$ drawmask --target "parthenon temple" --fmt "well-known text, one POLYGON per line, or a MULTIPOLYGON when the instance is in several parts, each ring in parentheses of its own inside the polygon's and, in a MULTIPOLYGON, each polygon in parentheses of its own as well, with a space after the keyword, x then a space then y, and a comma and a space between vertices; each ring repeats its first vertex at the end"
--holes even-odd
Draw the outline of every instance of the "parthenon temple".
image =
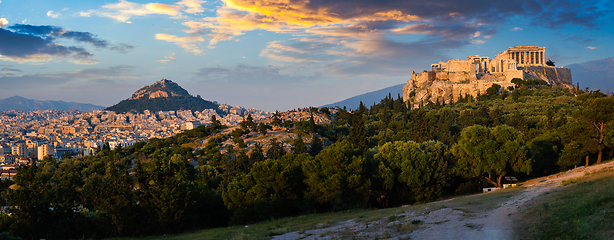
POLYGON ((503 73, 511 71, 521 70, 525 67, 534 66, 546 66, 545 53, 545 47, 531 46, 518 46, 514 47, 510 47, 506 50, 496 55, 494 59, 490 59, 489 57, 482 57, 478 55, 468 56, 466 60, 451 60, 444 62, 435 63, 431 64, 431 71, 464 72, 471 72, 476 74, 478 79, 486 73, 503 73))
POLYGON ((496 54, 494 59, 484 56, 477 55, 467 56, 467 60, 449 60, 445 62, 441 61, 430 65, 430 71, 418 72, 412 72, 412 76, 403 89, 403 95, 404 101, 409 101, 416 105, 424 98, 434 102, 435 97, 443 103, 455 102, 459 97, 467 95, 476 96, 483 93, 494 84, 499 84, 503 89, 515 85, 510 82, 515 78, 526 79, 543 79, 549 84, 565 87, 571 87, 571 73, 570 69, 559 67, 547 66, 546 47, 532 46, 515 46, 496 54))

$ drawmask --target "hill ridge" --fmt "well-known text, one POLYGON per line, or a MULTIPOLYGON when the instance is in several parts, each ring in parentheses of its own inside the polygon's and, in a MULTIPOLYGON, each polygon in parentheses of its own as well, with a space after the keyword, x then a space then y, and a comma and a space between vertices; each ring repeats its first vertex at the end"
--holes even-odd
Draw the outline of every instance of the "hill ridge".
POLYGON ((192 96, 183 88, 176 83, 163 77, 160 81, 158 81, 151 85, 147 85, 136 91, 130 98, 123 100, 116 104, 105 109, 106 110, 122 113, 133 111, 141 112, 145 110, 156 111, 167 111, 184 110, 201 111, 207 109, 213 109, 219 113, 219 105, 216 103, 202 99, 200 96, 192 96))
POLYGON ((104 109, 104 107, 87 103, 67 102, 63 101, 59 101, 45 100, 43 101, 31 99, 15 95, 15 96, 3 99, 0 99, 0 111, 19 110, 25 111, 42 110, 49 110, 53 109, 62 110, 76 110, 80 111, 85 112, 104 109))

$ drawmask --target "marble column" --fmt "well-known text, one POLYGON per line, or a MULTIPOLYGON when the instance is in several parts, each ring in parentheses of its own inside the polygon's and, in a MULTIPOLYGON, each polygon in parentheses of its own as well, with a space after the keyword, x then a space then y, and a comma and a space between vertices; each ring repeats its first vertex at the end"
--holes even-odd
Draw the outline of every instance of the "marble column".
POLYGON ((542 51, 541 54, 541 64, 544 65, 545 63, 545 51, 542 51))
POLYGON ((535 53, 533 50, 531 53, 531 64, 535 64, 536 60, 535 62, 535 53))
POLYGON ((535 62, 535 53, 533 50, 531 53, 531 64, 535 64, 536 60, 535 62))

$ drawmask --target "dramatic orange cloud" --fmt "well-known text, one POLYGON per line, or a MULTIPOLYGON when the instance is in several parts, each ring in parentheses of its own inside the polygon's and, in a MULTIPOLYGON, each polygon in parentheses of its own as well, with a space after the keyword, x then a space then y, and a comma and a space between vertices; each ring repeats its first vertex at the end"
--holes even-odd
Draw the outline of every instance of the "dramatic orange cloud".
POLYGON ((405 14, 400 10, 396 9, 387 9, 383 10, 377 9, 355 9, 350 5, 343 7, 351 10, 351 14, 340 12, 340 9, 326 6, 315 6, 308 0, 300 0, 296 1, 288 0, 222 0, 226 5, 227 8, 253 13, 273 18, 277 21, 284 22, 291 25, 296 25, 306 27, 311 27, 317 25, 323 25, 338 24, 350 20, 376 21, 389 20, 405 21, 408 20, 416 20, 420 19, 418 16, 405 14))

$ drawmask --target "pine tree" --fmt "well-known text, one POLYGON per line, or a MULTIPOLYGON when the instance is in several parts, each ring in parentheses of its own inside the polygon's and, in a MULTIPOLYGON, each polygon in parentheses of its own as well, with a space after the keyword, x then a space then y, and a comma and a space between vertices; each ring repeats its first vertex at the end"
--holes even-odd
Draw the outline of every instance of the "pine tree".
POLYGON ((317 155, 322 149, 323 151, 323 144, 321 139, 318 135, 314 135, 312 139, 309 151, 309 154, 313 156, 317 155))
POLYGON ((312 133, 316 133, 317 131, 317 126, 315 122, 313 114, 311 114, 309 121, 309 127, 308 131, 312 133))
POLYGON ((360 147, 365 151, 368 147, 367 138, 367 134, 365 129, 363 115, 362 117, 361 111, 356 111, 353 117, 352 126, 351 124, 350 131, 350 139, 352 143, 360 147))
POLYGON ((268 126, 261 122, 261 123, 258 124, 258 130, 264 137, 267 133, 268 126))
POLYGON ((267 158, 272 159, 278 159, 282 157, 282 156, 286 154, 285 150, 283 148, 282 143, 278 142, 276 138, 271 138, 270 141, 270 147, 267 151, 266 154, 267 158))
POLYGON ((262 161, 264 160, 264 156, 262 147, 260 144, 256 143, 253 150, 251 151, 249 156, 250 164, 251 165, 253 165, 253 163, 262 161))
POLYGON ((215 129, 219 129, 222 125, 221 122, 217 120, 216 115, 211 115, 211 128, 215 129))
POLYGON ((294 154, 308 153, 307 152, 307 148, 302 138, 303 137, 299 135, 295 140, 294 138, 292 149, 291 149, 294 154))
POLYGON ((276 126, 281 126, 282 122, 280 118, 279 117, 281 116, 279 112, 276 110, 277 111, 273 114, 273 118, 271 124, 271 125, 276 126))
POLYGON ((250 128, 252 131, 256 131, 257 124, 253 121, 253 116, 252 118, 251 114, 248 114, 247 118, 246 119, 246 126, 250 128))

